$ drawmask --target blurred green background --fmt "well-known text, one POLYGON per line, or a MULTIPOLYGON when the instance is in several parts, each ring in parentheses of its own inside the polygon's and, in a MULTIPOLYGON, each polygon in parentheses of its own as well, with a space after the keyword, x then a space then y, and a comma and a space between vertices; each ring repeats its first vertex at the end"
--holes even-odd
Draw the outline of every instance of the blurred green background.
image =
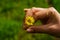
MULTIPOLYGON (((23 22, 24 14, 25 16, 24 9, 25 8, 38 7, 42 7, 46 8, 49 7, 47 0, 0 0, 0 40, 55 40, 56 38, 46 34, 36 34, 38 33, 34 34, 32 34, 26 33, 23 29, 23 25, 22 27, 23 22)), ((60 12, 60 0, 53 0, 51 1, 54 7, 60 12)), ((39 24, 38 22, 37 24, 39 24)))

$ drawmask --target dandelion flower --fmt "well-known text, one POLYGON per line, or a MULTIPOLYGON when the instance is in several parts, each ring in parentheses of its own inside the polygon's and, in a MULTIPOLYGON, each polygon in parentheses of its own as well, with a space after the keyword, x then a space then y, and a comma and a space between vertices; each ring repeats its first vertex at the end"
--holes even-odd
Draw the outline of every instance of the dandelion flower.
POLYGON ((27 16, 25 20, 25 23, 28 25, 33 25, 33 24, 35 21, 33 17, 31 16, 27 16))

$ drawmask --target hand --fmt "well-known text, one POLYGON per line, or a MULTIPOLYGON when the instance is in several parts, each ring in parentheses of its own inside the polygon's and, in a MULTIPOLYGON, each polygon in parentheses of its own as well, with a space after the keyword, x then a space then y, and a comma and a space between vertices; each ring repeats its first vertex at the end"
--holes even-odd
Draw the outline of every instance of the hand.
POLYGON ((48 8, 33 8, 28 10, 27 8, 25 11, 27 14, 25 15, 29 15, 33 16, 37 22, 37 20, 41 20, 42 24, 43 25, 38 26, 34 26, 36 25, 30 27, 26 29, 28 31, 26 32, 33 33, 44 33, 49 34, 55 36, 60 37, 60 15, 56 10, 55 8, 52 7, 48 8), (30 13, 31 14, 29 14, 29 13, 30 13), (33 14, 34 15, 32 15, 32 14, 33 14))
POLYGON ((35 22, 38 20, 45 18, 43 17, 47 18, 47 15, 44 15, 50 11, 46 9, 48 8, 36 8, 34 7, 30 9, 24 9, 25 13, 26 13, 24 19, 24 26, 23 24, 25 31, 28 27, 28 26, 25 22, 26 17, 28 16, 32 16, 35 20, 35 22), (43 11, 44 11, 44 12, 43 13, 43 11), (41 19, 41 17, 42 17, 42 18, 41 19))

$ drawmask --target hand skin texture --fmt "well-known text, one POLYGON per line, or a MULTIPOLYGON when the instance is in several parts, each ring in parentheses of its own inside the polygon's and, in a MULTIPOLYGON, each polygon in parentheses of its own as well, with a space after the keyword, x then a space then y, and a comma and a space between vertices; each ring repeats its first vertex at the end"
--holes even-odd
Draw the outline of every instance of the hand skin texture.
MULTIPOLYGON (((50 8, 36 8, 36 7, 34 7, 29 9, 24 9, 24 11, 25 11, 26 15, 25 15, 25 18, 26 16, 33 16, 35 20, 35 23, 36 21, 41 20, 42 23, 42 25, 36 26, 36 25, 32 25, 32 26, 28 27, 29 26, 24 23, 24 28, 28 33, 44 33, 44 34, 48 34, 56 37, 60 37, 60 15, 59 12, 54 7, 50 7, 50 8)), ((25 19, 24 19, 25 20, 25 19)), ((24 22, 25 22, 25 21, 24 22)))

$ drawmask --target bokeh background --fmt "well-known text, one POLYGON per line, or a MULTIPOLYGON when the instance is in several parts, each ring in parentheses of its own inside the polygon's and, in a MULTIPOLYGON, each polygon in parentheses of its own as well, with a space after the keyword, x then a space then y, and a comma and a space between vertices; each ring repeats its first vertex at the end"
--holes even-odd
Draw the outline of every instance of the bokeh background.
MULTIPOLYGON (((51 6, 49 5, 51 5, 57 9, 59 13, 60 11, 60 0, 0 0, 0 40, 56 40, 60 38, 56 38, 52 36, 45 34, 36 34, 38 33, 32 34, 28 33, 24 30, 23 29, 23 25, 22 27, 23 23, 23 19, 25 14, 24 12, 24 8, 38 7, 42 7, 47 8, 51 6)), ((39 24, 39 22, 35 23, 38 24, 39 24)))

